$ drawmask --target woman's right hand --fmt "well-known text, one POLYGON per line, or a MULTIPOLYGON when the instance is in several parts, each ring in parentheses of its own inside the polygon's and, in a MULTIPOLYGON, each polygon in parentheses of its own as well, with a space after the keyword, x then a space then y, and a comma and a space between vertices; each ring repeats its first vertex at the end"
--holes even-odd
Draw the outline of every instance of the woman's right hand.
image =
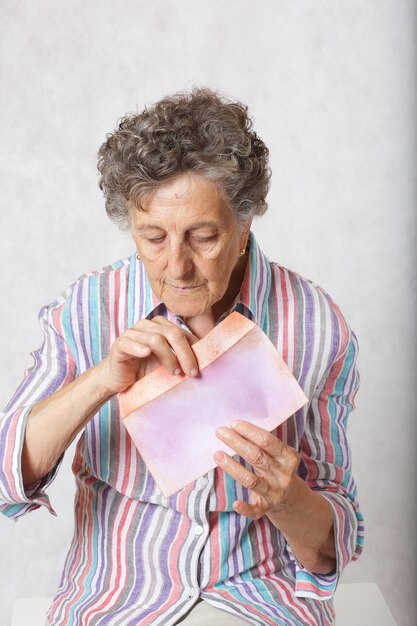
POLYGON ((100 364, 103 371, 103 382, 110 395, 122 392, 138 380, 158 367, 162 364, 173 375, 185 374, 193 376, 198 375, 198 363, 191 347, 198 339, 195 335, 183 330, 162 316, 157 316, 151 320, 143 319, 130 328, 113 343, 109 354, 100 364))

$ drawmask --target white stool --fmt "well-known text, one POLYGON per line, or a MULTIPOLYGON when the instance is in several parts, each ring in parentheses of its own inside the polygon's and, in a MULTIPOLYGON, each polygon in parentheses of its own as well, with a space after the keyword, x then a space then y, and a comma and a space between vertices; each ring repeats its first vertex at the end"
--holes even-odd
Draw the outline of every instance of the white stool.
MULTIPOLYGON (((336 626, 372 626, 376 624, 380 626, 397 626, 376 583, 343 583, 338 586, 335 596, 336 626)), ((45 626, 45 614, 52 602, 52 598, 23 598, 15 601, 12 618, 11 626, 45 626)))
POLYGON ((13 607, 11 626, 45 626, 46 620, 46 614, 52 603, 52 598, 39 597, 35 598, 21 598, 16 600, 13 607))

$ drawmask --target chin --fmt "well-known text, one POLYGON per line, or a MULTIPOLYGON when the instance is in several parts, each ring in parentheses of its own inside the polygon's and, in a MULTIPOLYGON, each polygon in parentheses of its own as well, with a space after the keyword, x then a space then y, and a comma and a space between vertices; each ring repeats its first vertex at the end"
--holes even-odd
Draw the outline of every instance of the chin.
POLYGON ((191 301, 187 302, 185 298, 167 298, 162 300, 167 307, 167 308, 175 314, 183 318, 188 318, 203 314, 211 308, 211 305, 201 301, 191 301))

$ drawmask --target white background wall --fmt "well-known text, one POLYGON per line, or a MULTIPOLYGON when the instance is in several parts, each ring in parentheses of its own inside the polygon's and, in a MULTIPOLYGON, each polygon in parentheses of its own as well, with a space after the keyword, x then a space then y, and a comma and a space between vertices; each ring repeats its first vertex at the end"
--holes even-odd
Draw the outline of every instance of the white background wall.
MULTIPOLYGON (((360 339, 362 386, 350 424, 354 469, 367 527, 364 556, 345 571, 343 581, 377 581, 399 625, 410 626, 416 624, 415 586, 415 466, 415 289, 416 107, 416 3, 409 0, 317 0, 148 1, 76 0, 0 0, 1 89, 0 100, 0 230, 0 382, 0 405, 6 405, 40 341, 36 312, 83 272, 102 266, 133 251, 133 244, 108 221, 96 182, 95 152, 119 117, 176 90, 196 84, 209 85, 247 103, 255 118, 257 131, 270 147, 273 173, 269 212, 255 226, 256 235, 270 257, 323 285, 341 307, 360 339)), ((53 595, 72 529, 72 479, 69 455, 51 491, 58 518, 39 510, 15 523, 0 518, 0 623, 8 626, 12 602, 20 596, 53 595)))

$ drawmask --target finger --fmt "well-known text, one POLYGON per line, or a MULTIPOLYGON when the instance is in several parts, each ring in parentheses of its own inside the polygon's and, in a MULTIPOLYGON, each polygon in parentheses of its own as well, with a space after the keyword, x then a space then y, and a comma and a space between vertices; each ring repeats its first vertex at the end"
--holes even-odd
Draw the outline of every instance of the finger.
POLYGON ((142 356, 142 351, 146 350, 145 356, 149 356, 152 352, 158 360, 172 375, 178 375, 182 373, 182 371, 175 355, 162 335, 158 333, 144 332, 131 328, 126 331, 123 337, 120 341, 127 339, 138 345, 138 356, 142 356))
POLYGON ((180 375, 183 371, 176 355, 171 348, 170 345, 164 335, 157 332, 150 332, 130 331, 136 334, 135 341, 139 343, 140 345, 148 347, 151 353, 154 354, 167 371, 173 375, 180 375))
POLYGON ((180 328, 162 316, 157 316, 151 320, 167 328, 174 328, 179 330, 184 335, 190 346, 199 341, 199 338, 191 332, 187 330, 180 328))
POLYGON ((118 350, 115 352, 114 357, 118 362, 123 362, 128 360, 134 357, 140 358, 144 358, 148 357, 151 352, 149 346, 144 345, 128 336, 124 335, 125 336, 121 337, 118 343, 118 350))
POLYGON ((248 489, 249 489, 260 495, 266 495, 268 491, 269 486, 264 478, 253 473, 246 468, 240 463, 235 460, 226 453, 220 451, 215 453, 214 458, 215 462, 228 474, 238 482, 248 489))
POLYGON ((230 424, 230 428, 246 439, 250 441, 272 456, 285 458, 288 452, 287 447, 280 439, 268 431, 256 425, 244 420, 235 420, 230 424))
POLYGON ((197 376, 199 368, 195 355, 190 346, 199 340, 192 334, 180 328, 162 316, 158 316, 150 320, 140 320, 132 329, 142 332, 149 332, 158 333, 165 337, 170 350, 173 351, 178 360, 178 364, 183 372, 191 376, 197 376))
POLYGON ((256 520, 260 518, 264 514, 264 510, 258 505, 253 504, 240 500, 238 500, 233 503, 233 509, 238 513, 245 516, 256 520))
POLYGON ((277 463, 277 459, 269 454, 264 450, 250 441, 241 436, 232 429, 225 427, 221 427, 216 429, 215 433, 218 438, 225 443, 256 469, 266 472, 270 472, 277 463))
POLYGON ((194 342, 192 336, 188 337, 189 333, 172 324, 169 328, 165 327, 163 334, 177 358, 180 366, 183 372, 191 376, 197 376, 199 370, 199 366, 195 355, 190 344, 190 340, 194 342))
POLYGON ((155 323, 168 328, 172 327, 177 328, 182 332, 183 332, 188 342, 192 345, 198 341, 200 341, 198 337, 188 330, 182 329, 177 326, 164 317, 162 316, 157 316, 149 320, 139 320, 135 326, 141 324, 145 321, 151 323, 155 323))

